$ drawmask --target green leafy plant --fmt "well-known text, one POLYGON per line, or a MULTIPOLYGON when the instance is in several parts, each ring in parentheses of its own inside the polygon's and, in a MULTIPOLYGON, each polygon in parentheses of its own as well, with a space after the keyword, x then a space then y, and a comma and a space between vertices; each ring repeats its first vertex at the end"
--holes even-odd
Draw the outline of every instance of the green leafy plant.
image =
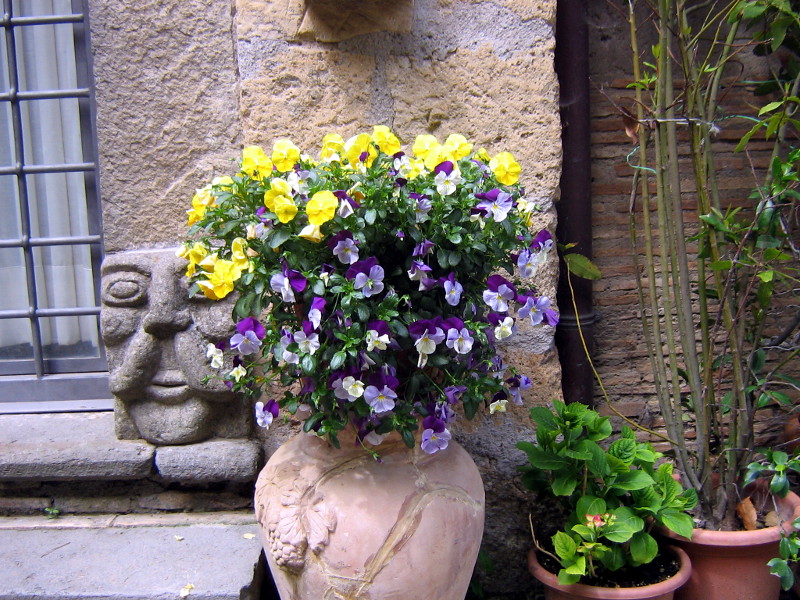
POLYGON ((661 525, 685 537, 692 537, 693 522, 687 511, 696 505, 695 490, 685 490, 673 477, 672 463, 659 461, 663 456, 648 443, 638 443, 631 428, 623 427, 619 438, 611 442, 612 428, 609 419, 580 403, 566 404, 556 400, 552 411, 544 407, 531 408, 530 415, 537 425, 536 442, 518 442, 517 447, 528 455, 529 464, 521 467, 523 484, 530 489, 551 496, 560 503, 567 516, 565 526, 552 537, 554 555, 536 543, 537 548, 553 556, 561 566, 558 577, 561 584, 577 583, 586 575, 595 576, 598 569, 617 570, 626 565, 637 566, 651 562, 659 553, 659 544, 649 531, 656 525, 661 525))

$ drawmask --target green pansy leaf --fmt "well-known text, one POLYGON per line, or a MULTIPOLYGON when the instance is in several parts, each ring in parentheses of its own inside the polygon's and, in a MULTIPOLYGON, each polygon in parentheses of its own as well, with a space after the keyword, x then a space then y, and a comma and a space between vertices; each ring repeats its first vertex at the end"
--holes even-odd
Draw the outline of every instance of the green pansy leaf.
POLYGON ((344 351, 338 351, 332 356, 329 366, 330 369, 333 370, 339 369, 344 363, 346 359, 347 355, 344 351))

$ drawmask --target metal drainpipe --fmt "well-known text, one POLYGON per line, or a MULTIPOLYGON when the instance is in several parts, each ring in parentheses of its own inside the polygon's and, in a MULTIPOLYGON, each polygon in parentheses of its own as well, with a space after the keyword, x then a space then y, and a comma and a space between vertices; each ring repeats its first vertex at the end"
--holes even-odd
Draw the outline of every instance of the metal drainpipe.
MULTIPOLYGON (((561 195, 557 207, 558 222, 556 236, 560 243, 576 243, 575 251, 591 258, 592 247, 591 192, 591 169, 587 0, 557 0, 555 67, 560 86, 560 109, 562 124, 562 144, 563 158, 560 185, 561 195)), ((578 319, 589 349, 593 348, 595 315, 593 309, 591 281, 572 277, 578 315, 574 310, 563 261, 561 261, 557 300, 560 311, 560 322, 556 330, 555 339, 562 371, 562 390, 565 401, 593 405, 593 374, 583 348, 578 327, 578 319)))

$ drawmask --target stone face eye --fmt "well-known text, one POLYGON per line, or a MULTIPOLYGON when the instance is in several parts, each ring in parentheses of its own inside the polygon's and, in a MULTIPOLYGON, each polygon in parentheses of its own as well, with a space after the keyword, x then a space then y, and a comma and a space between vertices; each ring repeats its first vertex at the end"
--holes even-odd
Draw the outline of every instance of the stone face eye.
POLYGON ((112 273, 103 280, 102 300, 104 304, 117 307, 134 307, 146 304, 148 299, 149 276, 133 271, 112 273))

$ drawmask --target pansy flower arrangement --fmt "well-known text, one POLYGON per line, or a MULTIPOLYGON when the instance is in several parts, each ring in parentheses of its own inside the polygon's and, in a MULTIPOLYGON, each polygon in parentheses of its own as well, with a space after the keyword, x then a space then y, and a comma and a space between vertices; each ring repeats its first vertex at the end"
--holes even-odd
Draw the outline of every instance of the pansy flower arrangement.
POLYGON ((531 234, 532 215, 540 208, 526 199, 519 184, 520 166, 509 151, 490 156, 459 135, 450 135, 443 144, 431 135, 419 135, 407 151, 388 127, 376 126, 371 134, 363 133, 346 140, 335 134, 325 136, 318 160, 305 155, 288 139, 276 141, 269 156, 260 146, 245 147, 237 175, 218 178, 195 194, 189 214, 189 239, 178 252, 189 261, 190 293, 218 300, 237 292, 234 314, 236 333, 223 345, 208 347, 208 358, 232 388, 258 400, 275 380, 287 388, 282 398, 255 402, 257 423, 268 427, 281 411, 304 416, 304 430, 328 437, 337 446, 343 428, 353 425, 357 443, 377 445, 394 430, 412 447, 421 421, 421 449, 430 453, 446 448, 459 403, 469 419, 486 403, 492 412, 505 410, 507 402, 522 404, 521 391, 530 386, 530 379, 504 364, 495 344, 515 333, 517 319, 529 319, 536 326, 555 326, 558 318, 548 299, 520 282, 531 279, 554 244, 548 231, 531 234), (223 368, 222 351, 234 351, 233 369, 223 368))

